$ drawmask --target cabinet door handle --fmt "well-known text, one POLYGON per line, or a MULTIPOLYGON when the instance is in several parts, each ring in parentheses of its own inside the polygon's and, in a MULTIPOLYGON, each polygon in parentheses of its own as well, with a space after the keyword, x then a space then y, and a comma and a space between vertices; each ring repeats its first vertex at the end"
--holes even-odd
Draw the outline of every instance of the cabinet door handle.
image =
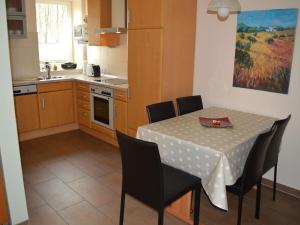
POLYGON ((42 109, 45 109, 45 100, 46 99, 42 98, 42 109))

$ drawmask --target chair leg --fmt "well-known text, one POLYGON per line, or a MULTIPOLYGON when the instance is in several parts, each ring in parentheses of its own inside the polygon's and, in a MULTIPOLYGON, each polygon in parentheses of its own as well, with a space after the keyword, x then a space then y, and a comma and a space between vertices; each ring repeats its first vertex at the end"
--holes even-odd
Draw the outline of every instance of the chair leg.
POLYGON ((201 192, 201 185, 195 189, 195 198, 194 213, 194 225, 199 225, 199 220, 200 208, 201 192))
POLYGON ((164 209, 160 209, 162 210, 159 210, 158 215, 158 225, 163 225, 164 217, 164 209))
POLYGON ((123 225, 124 214, 125 198, 125 193, 122 189, 121 198, 120 213, 119 221, 119 225, 123 225))
POLYGON ((241 220, 242 212, 243 198, 245 196, 242 195, 240 196, 239 196, 238 211, 237 225, 241 225, 241 220))
POLYGON ((260 213, 260 209, 261 193, 261 180, 257 183, 256 198, 256 205, 255 218, 258 219, 259 219, 260 213))
POLYGON ((276 199, 276 191, 277 177, 277 163, 274 168, 274 174, 273 189, 273 201, 277 200, 276 199))

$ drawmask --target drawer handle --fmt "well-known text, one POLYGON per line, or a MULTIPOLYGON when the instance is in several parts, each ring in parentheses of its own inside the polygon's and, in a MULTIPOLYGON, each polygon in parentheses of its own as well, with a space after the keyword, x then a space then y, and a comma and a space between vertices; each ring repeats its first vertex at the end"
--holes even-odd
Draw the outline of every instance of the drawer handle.
POLYGON ((82 89, 87 88, 85 86, 81 85, 79 85, 79 88, 84 88, 82 89))

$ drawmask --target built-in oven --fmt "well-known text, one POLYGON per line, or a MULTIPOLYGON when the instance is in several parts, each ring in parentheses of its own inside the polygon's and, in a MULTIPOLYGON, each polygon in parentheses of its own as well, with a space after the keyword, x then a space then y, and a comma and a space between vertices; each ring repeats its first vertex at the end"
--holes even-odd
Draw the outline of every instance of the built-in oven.
POLYGON ((90 85, 91 95, 91 118, 92 122, 93 122, 104 127, 114 130, 114 110, 113 93, 113 89, 95 85, 90 85))

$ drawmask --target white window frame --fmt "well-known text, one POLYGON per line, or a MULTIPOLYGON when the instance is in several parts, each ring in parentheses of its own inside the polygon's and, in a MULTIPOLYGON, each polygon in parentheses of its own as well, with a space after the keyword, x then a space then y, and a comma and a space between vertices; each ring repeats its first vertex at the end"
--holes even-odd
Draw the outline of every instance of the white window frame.
MULTIPOLYGON (((60 66, 60 64, 65 62, 67 61, 71 61, 71 63, 74 59, 74 46, 73 41, 74 43, 73 30, 73 11, 72 0, 36 0, 34 4, 38 3, 61 4, 67 5, 68 9, 70 13, 68 13, 68 20, 69 18, 71 29, 70 27, 71 35, 69 46, 70 51, 69 56, 67 60, 48 60, 48 62, 56 64, 59 68, 60 66)), ((45 62, 40 60, 40 63, 42 64, 45 62)))

